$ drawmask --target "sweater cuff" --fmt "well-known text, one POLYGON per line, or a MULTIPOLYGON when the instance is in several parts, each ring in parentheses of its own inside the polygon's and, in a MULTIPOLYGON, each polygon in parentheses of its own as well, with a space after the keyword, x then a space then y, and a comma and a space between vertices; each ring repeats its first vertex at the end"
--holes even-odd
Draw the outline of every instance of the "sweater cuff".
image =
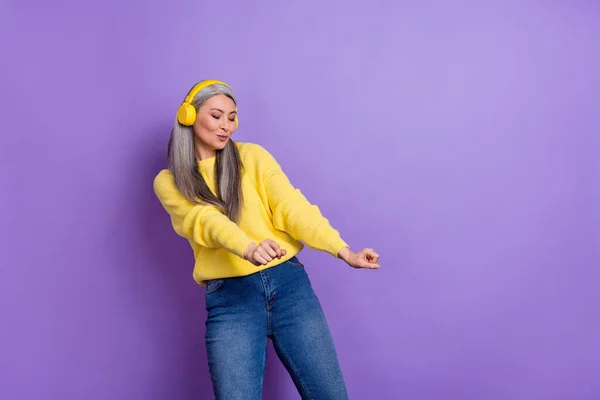
POLYGON ((339 254, 340 250, 344 248, 345 247, 349 247, 349 245, 340 237, 337 238, 337 239, 330 242, 327 251, 328 252, 332 255, 337 258, 339 258, 338 254, 339 254))
POLYGON ((243 235, 232 245, 231 252, 241 258, 244 258, 243 255, 245 251, 250 243, 255 242, 246 235, 243 235))

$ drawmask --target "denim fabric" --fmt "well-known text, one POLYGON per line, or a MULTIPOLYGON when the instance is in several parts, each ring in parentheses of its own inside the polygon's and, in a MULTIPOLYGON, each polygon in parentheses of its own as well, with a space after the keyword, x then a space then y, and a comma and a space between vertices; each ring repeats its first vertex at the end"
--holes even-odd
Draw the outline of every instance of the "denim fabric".
POLYGON ((216 400, 261 400, 268 338, 272 339, 277 355, 289 373, 302 399, 323 400, 347 400, 348 396, 331 335, 323 311, 304 268, 297 258, 293 258, 279 265, 244 277, 209 280, 206 286, 206 306, 208 313, 206 324, 206 343, 209 367, 216 400))

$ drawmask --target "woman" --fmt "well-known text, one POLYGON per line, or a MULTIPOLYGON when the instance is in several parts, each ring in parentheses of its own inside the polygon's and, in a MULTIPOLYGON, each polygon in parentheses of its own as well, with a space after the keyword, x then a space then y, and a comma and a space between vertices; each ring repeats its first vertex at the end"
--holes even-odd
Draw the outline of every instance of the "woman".
POLYGON ((300 191, 294 188, 270 153, 257 144, 232 142, 231 137, 238 124, 236 100, 230 87, 221 81, 203 81, 193 87, 179 109, 168 145, 168 168, 159 172, 154 181, 155 193, 170 216, 174 230, 189 241, 195 256, 193 276, 198 283, 206 286, 206 344, 209 367, 216 399, 261 399, 268 337, 272 340, 278 356, 290 374, 303 399, 347 399, 347 393, 331 335, 319 301, 312 289, 307 273, 296 256, 303 247, 302 243, 340 258, 352 267, 376 269, 379 255, 371 249, 353 252, 315 206, 310 204, 300 191))

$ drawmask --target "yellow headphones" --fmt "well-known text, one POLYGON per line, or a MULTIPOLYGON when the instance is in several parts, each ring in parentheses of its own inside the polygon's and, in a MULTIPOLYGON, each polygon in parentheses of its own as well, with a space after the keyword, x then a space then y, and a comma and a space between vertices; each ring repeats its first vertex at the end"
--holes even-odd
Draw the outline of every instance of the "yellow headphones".
MULTIPOLYGON (((229 85, 221 81, 217 80, 205 80, 200 82, 195 86, 192 89, 186 97, 184 101, 179 108, 177 112, 177 120, 183 125, 188 126, 192 126, 196 119, 196 110, 192 103, 193 100, 197 93, 206 87, 216 84, 221 84, 226 86, 231 89, 229 85)), ((238 126, 238 118, 237 113, 235 117, 236 129, 238 126)))

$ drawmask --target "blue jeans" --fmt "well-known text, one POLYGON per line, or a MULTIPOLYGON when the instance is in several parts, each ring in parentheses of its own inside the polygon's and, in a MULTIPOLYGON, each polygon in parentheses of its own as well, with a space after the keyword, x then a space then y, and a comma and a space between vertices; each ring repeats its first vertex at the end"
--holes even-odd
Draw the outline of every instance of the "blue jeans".
POLYGON ((209 368, 216 400, 261 400, 268 338, 272 340, 276 353, 290 375, 302 399, 323 400, 347 400, 348 396, 332 338, 322 308, 303 265, 294 257, 280 265, 243 277, 209 280, 206 286, 206 306, 208 313, 206 324, 206 344, 209 368))

